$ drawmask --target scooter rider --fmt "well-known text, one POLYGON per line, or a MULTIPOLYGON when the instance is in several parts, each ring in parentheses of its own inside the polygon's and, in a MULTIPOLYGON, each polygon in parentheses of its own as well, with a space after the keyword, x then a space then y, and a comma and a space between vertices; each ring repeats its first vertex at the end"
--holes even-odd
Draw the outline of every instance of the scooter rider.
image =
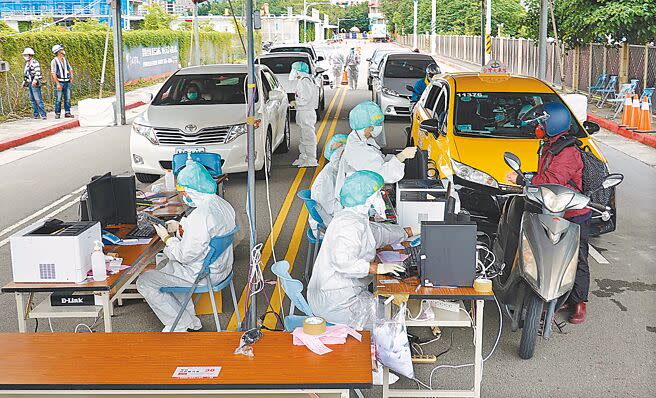
MULTIPOLYGON (((529 183, 532 185, 557 184, 569 187, 578 192, 582 192, 583 163, 579 151, 571 142, 577 138, 568 135, 571 124, 571 112, 561 103, 552 102, 542 106, 547 119, 538 124, 535 135, 542 139, 539 151, 538 169, 537 173, 527 173, 523 176, 519 176, 515 171, 509 172, 506 176, 507 181, 521 185, 529 183)), ((580 226, 580 239, 578 265, 574 285, 566 305, 568 309, 575 308, 569 318, 570 323, 578 324, 584 322, 590 282, 590 276, 588 262, 588 246, 591 215, 590 208, 579 210, 568 210, 564 217, 580 226)))

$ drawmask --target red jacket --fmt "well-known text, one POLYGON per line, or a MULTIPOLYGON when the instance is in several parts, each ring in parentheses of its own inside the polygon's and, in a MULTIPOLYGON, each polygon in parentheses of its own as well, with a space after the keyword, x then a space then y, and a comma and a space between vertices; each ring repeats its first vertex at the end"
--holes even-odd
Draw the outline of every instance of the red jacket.
MULTIPOLYGON (((540 150, 540 154, 538 162, 538 171, 530 182, 534 185, 551 184, 557 184, 567 186, 581 193, 582 182, 583 164, 579 150, 574 146, 568 146, 563 149, 555 156, 551 150, 555 145, 559 139, 568 133, 564 133, 546 140, 545 140, 540 150)), ((590 213, 590 209, 583 209, 581 210, 570 210, 565 213, 565 218, 571 218, 590 213)))

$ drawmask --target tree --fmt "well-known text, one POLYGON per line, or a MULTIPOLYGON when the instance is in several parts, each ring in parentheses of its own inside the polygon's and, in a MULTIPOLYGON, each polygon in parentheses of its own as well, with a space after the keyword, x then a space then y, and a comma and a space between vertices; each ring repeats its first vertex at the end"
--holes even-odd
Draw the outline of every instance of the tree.
POLYGON ((16 33, 16 30, 15 30, 8 25, 5 21, 0 20, 0 34, 7 34, 16 33))
POLYGON ((369 31, 368 5, 367 1, 359 4, 348 7, 344 16, 347 20, 340 22, 340 30, 345 29, 343 30, 349 31, 353 27, 359 28, 361 32, 369 31))
MULTIPOLYGON (((554 11, 559 37, 570 46, 590 42, 609 44, 614 44, 624 41, 634 44, 645 44, 656 40, 656 1, 652 0, 556 0, 554 11)), ((530 37, 536 39, 538 34, 539 0, 526 0, 528 11, 526 23, 530 37)), ((549 24, 549 35, 553 35, 551 24, 549 24)))
POLYGON ((157 3, 153 3, 146 7, 147 12, 143 20, 143 25, 144 29, 149 30, 169 30, 171 22, 175 19, 175 16, 169 14, 157 3))
POLYGON ((75 19, 71 26, 71 30, 75 32, 87 32, 106 31, 109 25, 105 22, 100 22, 96 19, 89 18, 85 20, 75 19))
POLYGON ((53 15, 46 15, 36 20, 32 21, 30 30, 31 29, 46 32, 67 32, 68 30, 66 27, 57 25, 55 23, 53 15))

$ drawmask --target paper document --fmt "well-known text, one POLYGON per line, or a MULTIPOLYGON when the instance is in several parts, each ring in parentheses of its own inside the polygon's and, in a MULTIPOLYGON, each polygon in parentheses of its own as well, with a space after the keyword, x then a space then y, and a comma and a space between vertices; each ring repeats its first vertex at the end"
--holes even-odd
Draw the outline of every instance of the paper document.
POLYGON ((392 244, 391 246, 393 250, 404 250, 405 248, 402 244, 398 243, 396 244, 392 244))
POLYGON ((377 255, 381 262, 386 263, 401 263, 410 256, 406 254, 399 253, 395 251, 382 251, 377 253, 377 255))
POLYGON ((216 378, 219 374, 221 368, 220 366, 208 367, 192 367, 177 367, 172 377, 182 379, 197 379, 216 378))
POLYGON ((140 239, 124 239, 117 243, 117 244, 122 246, 141 245, 145 245, 150 243, 151 239, 152 238, 144 238, 140 239))

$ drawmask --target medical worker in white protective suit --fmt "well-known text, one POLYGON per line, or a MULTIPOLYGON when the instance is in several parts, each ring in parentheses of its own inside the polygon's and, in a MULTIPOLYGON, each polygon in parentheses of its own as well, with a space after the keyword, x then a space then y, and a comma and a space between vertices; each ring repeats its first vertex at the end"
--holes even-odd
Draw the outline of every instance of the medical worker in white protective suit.
MULTIPOLYGON (((144 272, 136 282, 137 288, 163 324, 165 333, 171 331, 171 327, 181 307, 185 294, 161 293, 159 287, 174 286, 190 286, 203 266, 203 262, 210 249, 210 240, 215 237, 229 233, 235 228, 235 213, 233 208, 227 201, 216 195, 216 184, 205 167, 192 160, 188 160, 185 167, 178 173, 177 184, 185 203, 195 208, 189 216, 182 218, 180 222, 169 221, 166 228, 155 224, 156 231, 166 246, 164 252, 169 261, 163 268, 144 272)), ((223 280, 231 273, 233 262, 233 249, 231 245, 210 267, 210 277, 213 283, 223 280)), ((194 310, 193 300, 189 302, 174 332, 201 329, 202 325, 194 310)))
POLYGON ((371 101, 365 101, 352 109, 349 115, 349 122, 353 131, 349 134, 339 166, 335 187, 335 194, 338 201, 341 187, 347 177, 359 170, 371 170, 381 175, 386 183, 394 183, 402 179, 404 175, 404 160, 412 158, 416 155, 417 147, 407 147, 395 155, 383 155, 375 139, 382 133, 384 117, 382 110, 377 104, 371 101))
POLYGON ((376 314, 365 304, 373 302, 373 295, 367 289, 374 274, 397 274, 405 269, 402 265, 391 263, 380 263, 376 261, 376 249, 385 245, 399 243, 412 235, 412 229, 391 224, 373 223, 369 222, 369 210, 373 206, 377 214, 384 218, 385 214, 385 205, 380 192, 384 184, 383 177, 373 171, 364 170, 356 172, 347 178, 340 192, 341 202, 344 209, 338 211, 328 227, 314 266, 307 293, 308 301, 315 315, 323 317, 329 322, 370 329, 376 314))
POLYGON ((352 91, 353 90, 357 89, 357 85, 359 73, 360 55, 356 53, 354 48, 351 48, 349 53, 346 58, 345 62, 348 75, 349 87, 352 91))
POLYGON ((331 53, 329 60, 331 67, 331 72, 333 76, 333 82, 331 82, 331 88, 337 87, 341 84, 342 80, 342 73, 344 69, 345 60, 343 55, 340 50, 336 50, 331 53))
MULTIPOLYGON (((324 156, 328 162, 318 174, 311 187, 311 198, 317 202, 316 209, 327 227, 332 219, 336 208, 339 208, 339 203, 335 196, 334 188, 339 164, 348 135, 344 134, 335 134, 327 143, 324 150, 324 156)), ((316 232, 316 222, 310 217, 309 222, 313 231, 316 232)))
POLYGON ((289 76, 290 81, 296 80, 295 99, 293 106, 296 108, 296 122, 300 131, 299 158, 293 162, 293 166, 304 167, 314 167, 318 166, 316 154, 317 144, 315 130, 315 126, 317 118, 316 111, 319 99, 318 94, 319 91, 310 74, 309 66, 305 62, 297 61, 292 64, 292 69, 289 76))

